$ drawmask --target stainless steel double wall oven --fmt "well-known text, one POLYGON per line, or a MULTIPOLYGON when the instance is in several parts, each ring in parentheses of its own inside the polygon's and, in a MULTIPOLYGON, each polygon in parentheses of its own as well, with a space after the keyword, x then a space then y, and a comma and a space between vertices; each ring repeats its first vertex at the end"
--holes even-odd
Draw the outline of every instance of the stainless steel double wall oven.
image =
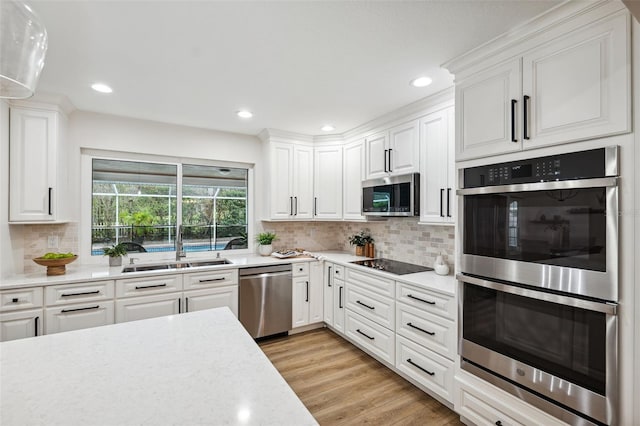
POLYGON ((461 283, 460 312, 460 351, 462 368, 510 392, 571 424, 616 424, 617 397, 618 207, 618 146, 464 169, 460 173, 460 198, 462 250, 459 279, 461 283))

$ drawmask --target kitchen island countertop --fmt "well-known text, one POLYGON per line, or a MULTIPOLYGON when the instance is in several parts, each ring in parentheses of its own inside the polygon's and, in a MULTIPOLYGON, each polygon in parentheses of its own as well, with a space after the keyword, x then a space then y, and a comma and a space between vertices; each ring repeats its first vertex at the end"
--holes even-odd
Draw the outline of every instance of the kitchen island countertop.
POLYGON ((210 424, 315 425, 316 421, 227 307, 209 310, 137 321, 0 343, 0 422, 4 425, 44 424, 87 425, 127 425, 210 424))

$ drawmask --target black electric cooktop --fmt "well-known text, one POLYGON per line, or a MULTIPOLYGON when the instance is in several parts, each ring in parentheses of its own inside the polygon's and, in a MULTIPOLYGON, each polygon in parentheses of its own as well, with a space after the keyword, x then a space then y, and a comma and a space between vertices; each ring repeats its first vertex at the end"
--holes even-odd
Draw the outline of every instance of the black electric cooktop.
POLYGON ((399 275, 409 274, 428 271, 433 271, 433 268, 387 259, 379 258, 381 259, 375 259, 356 261, 352 261, 351 263, 399 275))

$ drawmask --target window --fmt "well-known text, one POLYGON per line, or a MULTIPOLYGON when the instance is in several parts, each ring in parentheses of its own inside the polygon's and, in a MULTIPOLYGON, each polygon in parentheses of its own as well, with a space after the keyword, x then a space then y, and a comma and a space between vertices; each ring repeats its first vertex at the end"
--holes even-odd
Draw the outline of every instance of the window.
POLYGON ((188 164, 166 164, 146 162, 100 159, 92 159, 92 218, 91 255, 102 255, 102 248, 112 244, 125 243, 129 252, 154 252, 175 251, 176 228, 182 224, 184 251, 209 251, 247 248, 248 169, 188 164))

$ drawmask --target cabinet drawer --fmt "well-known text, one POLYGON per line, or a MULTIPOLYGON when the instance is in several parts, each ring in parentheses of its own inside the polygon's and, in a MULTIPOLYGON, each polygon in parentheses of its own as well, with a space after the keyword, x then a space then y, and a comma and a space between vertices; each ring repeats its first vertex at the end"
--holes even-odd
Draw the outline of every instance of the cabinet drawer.
POLYGON ((182 275, 176 274, 177 275, 154 276, 154 277, 119 280, 116 281, 116 297, 122 297, 137 296, 173 292, 182 290, 182 275))
POLYGON ((0 313, 0 342, 14 340, 24 338, 37 336, 42 334, 43 314, 43 309, 36 309, 32 310, 26 310, 14 312, 0 313))
POLYGON ((393 298, 394 296, 394 287, 395 281, 390 279, 384 278, 374 275, 358 271, 350 268, 346 268, 346 279, 349 284, 354 283, 367 290, 374 292, 393 298))
POLYGON ((0 294, 0 312, 3 312, 42 307, 43 301, 43 292, 42 287, 31 288, 8 290, 2 291, 0 294))
POLYGON ((393 365, 395 356, 395 345, 394 332, 387 329, 349 310, 345 310, 345 323, 346 335, 350 340, 368 350, 381 360, 393 365))
POLYGON ((101 282, 84 283, 68 284, 45 287, 45 300, 47 306, 58 305, 73 303, 82 303, 86 302, 113 299, 114 295, 114 281, 99 281, 101 282))
POLYGON ((114 301, 103 301, 69 305, 45 309, 45 333, 48 334, 90 328, 114 323, 114 301))
POLYGON ((346 307, 351 310, 358 313, 367 318, 391 330, 394 330, 395 320, 395 312, 394 308, 395 302, 391 299, 368 291, 363 289, 358 286, 350 284, 347 288, 346 297, 346 307))
POLYGON ((499 424, 502 426, 517 426, 522 424, 509 416, 490 405, 486 403, 479 397, 469 392, 464 388, 460 390, 460 405, 455 408, 462 416, 478 425, 494 425, 499 424))
POLYGON ((118 323, 153 318, 178 314, 182 312, 182 293, 173 293, 169 294, 163 294, 151 296, 125 299, 116 301, 115 318, 115 322, 118 323))
POLYGON ((292 264, 292 275, 293 277, 304 276, 309 275, 309 263, 304 262, 306 263, 296 263, 292 264))
POLYGON ((457 353, 457 334, 454 322, 407 305, 401 303, 397 303, 396 308, 397 315, 396 328, 396 332, 404 337, 430 349, 448 358, 453 360, 457 353))
POLYGON ((457 313, 457 308, 454 296, 446 295, 426 289, 413 286, 403 283, 398 283, 397 290, 396 300, 425 311, 442 316, 454 321, 457 313))
POLYGON ((238 284, 238 273, 237 269, 230 269, 228 270, 224 270, 194 273, 184 274, 183 278, 184 290, 234 285, 238 284))
POLYGON ((396 368, 426 388, 437 394, 449 402, 453 403, 454 366, 453 362, 430 351, 400 336, 396 337, 396 368))
POLYGON ((184 293, 184 299, 185 303, 184 312, 191 312, 200 310, 224 307, 229 307, 229 308, 237 318, 238 312, 238 285, 233 285, 231 286, 189 291, 184 293))

